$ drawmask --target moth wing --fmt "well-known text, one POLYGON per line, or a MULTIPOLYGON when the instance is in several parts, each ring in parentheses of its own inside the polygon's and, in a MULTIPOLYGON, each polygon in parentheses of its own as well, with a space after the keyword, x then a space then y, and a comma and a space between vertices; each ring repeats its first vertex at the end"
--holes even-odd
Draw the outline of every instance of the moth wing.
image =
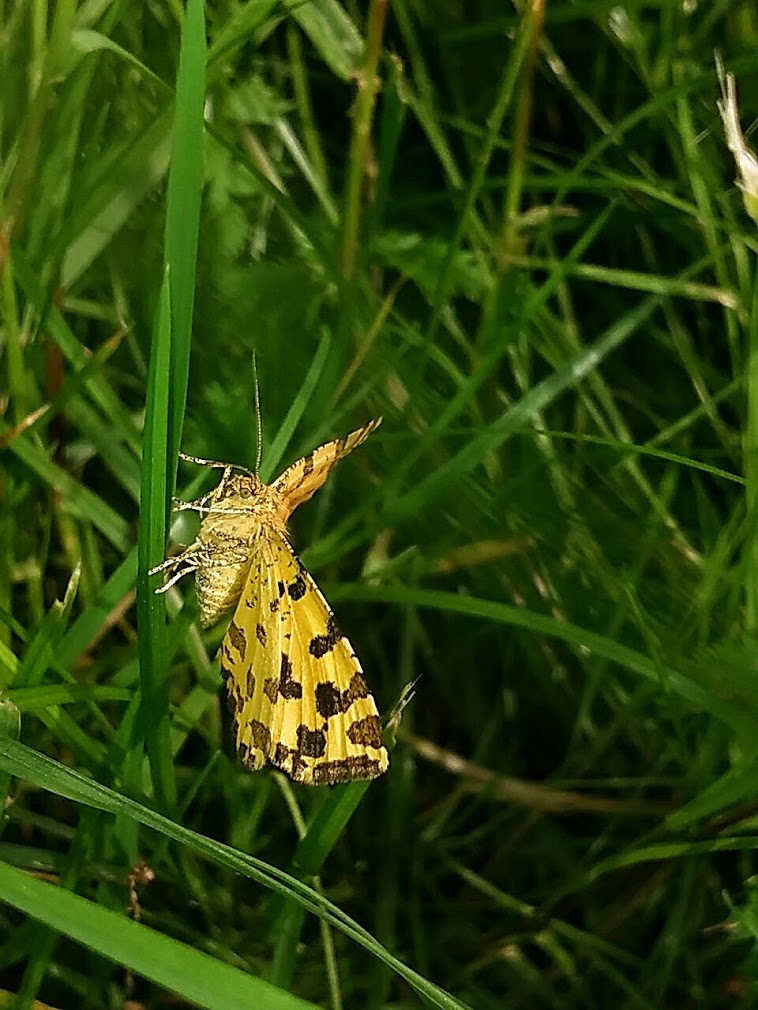
POLYGON ((277 478, 272 487, 280 495, 288 515, 300 504, 310 498, 323 484, 338 461, 364 442, 381 424, 383 418, 378 418, 344 437, 327 443, 298 460, 289 467, 277 478))
POLYGON ((334 616, 313 579, 302 566, 285 537, 273 529, 262 534, 251 562, 250 576, 221 649, 221 659, 235 716, 237 745, 242 761, 251 768, 260 768, 267 758, 298 782, 324 784, 377 777, 389 767, 378 711, 358 660, 348 640, 338 630, 334 616))
POLYGON ((248 571, 237 606, 219 651, 220 665, 225 678, 229 708, 233 718, 236 743, 241 760, 250 769, 259 769, 264 765, 272 749, 271 727, 273 710, 279 688, 279 670, 276 665, 276 657, 282 656, 283 636, 288 630, 280 619, 278 581, 275 565, 276 556, 271 547, 268 532, 262 529, 252 547, 248 571))

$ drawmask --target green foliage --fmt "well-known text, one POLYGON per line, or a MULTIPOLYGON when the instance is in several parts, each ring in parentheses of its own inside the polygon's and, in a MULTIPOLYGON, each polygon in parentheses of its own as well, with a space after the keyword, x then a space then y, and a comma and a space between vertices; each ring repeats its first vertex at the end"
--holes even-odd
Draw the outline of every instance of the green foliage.
POLYGON ((733 177, 748 178, 758 22, 748 0, 713 5, 568 3, 522 5, 320 0, 167 0, 151 4, 13 0, 0 11, 0 393, 0 793, 6 801, 0 841, 0 1003, 85 1008, 125 1004, 270 1007, 623 1008, 754 1006, 758 989, 755 866, 758 771, 758 240, 733 177), (250 465, 256 460, 253 351, 261 385, 264 479, 312 447, 382 414, 384 425, 294 520, 293 538, 349 631, 385 715, 414 681, 385 778, 330 790, 294 786, 275 772, 246 773, 231 752, 215 654, 224 626, 201 632, 190 579, 157 598, 148 569, 195 534, 188 513, 169 514, 169 498, 202 495, 210 475, 175 465, 177 450, 250 465))

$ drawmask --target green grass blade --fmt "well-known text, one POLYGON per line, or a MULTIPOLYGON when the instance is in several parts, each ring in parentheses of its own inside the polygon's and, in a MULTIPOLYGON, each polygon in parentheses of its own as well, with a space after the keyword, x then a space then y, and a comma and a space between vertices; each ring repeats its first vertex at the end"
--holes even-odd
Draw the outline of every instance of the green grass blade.
POLYGON ((164 112, 144 130, 138 138, 131 137, 121 150, 115 152, 112 162, 78 209, 78 213, 68 225, 70 236, 61 269, 62 283, 67 287, 74 285, 111 243, 135 212, 138 207, 164 177, 170 160, 171 120, 169 112, 164 112))
POLYGON ((304 3, 300 0, 284 0, 284 6, 299 25, 331 70, 344 81, 357 77, 360 70, 363 47, 360 35, 343 6, 334 0, 322 0, 318 3, 304 3))
POLYGON ((198 1006, 212 1010, 248 1010, 251 1006, 264 1010, 304 1010, 315 1006, 238 969, 112 910, 100 906, 63 888, 36 879, 0 860, 0 900, 32 917, 90 949, 138 973, 198 1006))
MULTIPOLYGON (((477 466, 509 436, 526 425, 560 395, 592 373, 605 358, 620 346, 648 320, 660 303, 658 298, 650 298, 640 304, 624 318, 615 323, 589 347, 581 350, 568 362, 532 388, 496 421, 470 440, 461 451, 440 466, 422 481, 414 485, 407 494, 400 496, 394 483, 386 489, 387 510, 393 520, 404 518, 424 507, 432 498, 441 494, 456 480, 477 466)), ((413 449, 403 462, 402 473, 408 472, 419 454, 413 449)))
MULTIPOLYGON (((171 271, 171 310, 172 326, 171 397, 168 432, 168 454, 173 475, 179 449, 184 415, 189 371, 200 211, 202 192, 204 133, 203 118, 206 66, 206 30, 202 0, 188 0, 183 25, 177 84, 171 158, 168 183, 165 240, 165 261, 171 271)), ((174 489, 174 479, 169 481, 170 494, 174 489)))
POLYGON ((73 622, 56 649, 56 655, 60 664, 65 667, 71 667, 83 655, 100 633, 107 618, 123 600, 135 585, 137 574, 137 549, 132 548, 84 612, 73 622))
POLYGON ((237 873, 241 873, 278 893, 297 900, 307 910, 315 913, 380 959, 406 980, 420 993, 443 1010, 465 1010, 466 1005, 410 968, 399 958, 393 955, 339 908, 306 885, 275 867, 224 844, 200 835, 141 804, 30 749, 10 738, 0 738, 0 768, 20 778, 33 782, 40 787, 78 803, 133 820, 187 846, 200 855, 237 873))
POLYGON ((165 645, 165 597, 154 592, 161 581, 160 575, 148 576, 148 570, 162 562, 166 541, 169 458, 166 434, 170 407, 170 367, 172 343, 171 286, 170 270, 166 268, 152 344, 148 382, 141 488, 141 516, 138 545, 137 605, 139 636, 140 677, 142 696, 142 721, 155 794, 161 808, 172 811, 176 804, 176 787, 171 749, 165 645))
POLYGON ((736 728, 750 726, 755 718, 754 712, 745 710, 744 698, 737 703, 722 698, 672 667, 618 642, 612 638, 546 615, 493 600, 480 599, 443 591, 399 586, 376 587, 353 585, 340 587, 333 595, 336 599, 347 595, 352 600, 379 601, 390 602, 398 605, 438 609, 496 621, 560 639, 578 648, 588 650, 660 685, 661 689, 674 691, 698 710, 711 712, 736 728))
MULTIPOLYGON (((291 873, 304 881, 316 877, 370 785, 367 781, 336 786, 329 794, 308 826, 295 851, 291 864, 291 873)), ((296 952, 306 918, 304 908, 292 900, 282 900, 275 909, 273 933, 276 938, 272 960, 270 979, 277 984, 285 985, 289 983, 296 965, 296 952)))
POLYGON ((282 423, 277 429, 276 436, 265 454, 261 467, 261 479, 268 483, 276 472, 294 432, 304 413, 312 395, 324 371, 331 345, 329 334, 324 333, 310 367, 282 423))
POLYGON ((8 447, 12 453, 53 490, 60 495, 69 513, 87 520, 115 547, 122 551, 128 550, 131 539, 131 533, 128 523, 103 499, 49 459, 39 447, 21 434, 13 439, 8 447))

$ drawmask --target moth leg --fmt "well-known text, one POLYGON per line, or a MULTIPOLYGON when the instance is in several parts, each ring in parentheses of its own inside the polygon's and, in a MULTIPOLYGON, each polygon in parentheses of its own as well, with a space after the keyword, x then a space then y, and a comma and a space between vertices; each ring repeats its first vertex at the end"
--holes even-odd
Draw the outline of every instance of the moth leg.
MULTIPOLYGON (((218 495, 220 490, 228 480, 231 475, 232 467, 230 464, 222 464, 210 463, 209 465, 216 466, 225 468, 219 485, 199 498, 191 501, 184 501, 175 497, 172 498, 173 507, 172 511, 176 512, 184 510, 192 510, 202 513, 207 513, 213 510, 213 506, 208 504, 214 500, 218 495)), ((194 460, 197 458, 185 456, 182 453, 183 458, 194 460)), ((196 461, 200 463, 207 462, 202 460, 197 459, 196 461)))
MULTIPOLYGON (((186 502, 176 498, 172 499, 174 512, 185 510, 192 510, 201 513, 208 513, 214 511, 213 502, 230 478, 234 469, 240 469, 254 476, 245 468, 231 464, 208 460, 186 454, 180 452, 180 458, 203 465, 224 470, 221 480, 216 487, 198 499, 186 502)), ((243 514, 248 510, 244 508, 236 510, 222 509, 232 514, 243 514)))
POLYGON ((175 498, 172 499, 173 503, 173 507, 172 511, 176 512, 184 510, 192 510, 200 512, 209 512, 213 510, 212 505, 210 507, 207 503, 213 499, 216 494, 217 488, 198 499, 190 501, 185 501, 175 498))
POLYGON ((154 575, 166 570, 176 565, 178 561, 178 557, 169 557, 162 563, 149 569, 148 575, 154 575))
POLYGON ((165 592, 185 575, 199 567, 201 559, 197 556, 202 546, 196 541, 181 554, 167 559, 159 565, 152 568, 148 571, 148 575, 152 575, 167 571, 176 570, 169 580, 155 590, 156 594, 161 594, 165 592))
POLYGON ((203 556, 197 560, 189 559, 193 569, 202 565, 208 568, 224 568, 242 565, 249 561, 251 550, 250 545, 247 541, 239 539, 230 539, 224 542, 224 550, 220 553, 214 553, 203 547, 203 556))
POLYGON ((225 504, 217 505, 216 500, 231 472, 230 466, 225 471, 221 481, 217 487, 198 499, 191 501, 183 501, 179 499, 173 498, 174 505, 172 511, 192 510, 202 514, 222 514, 231 516, 236 515, 247 515, 251 512, 249 505, 245 504, 235 509, 225 504))
POLYGON ((193 510, 203 514, 246 515, 250 512, 249 506, 245 505, 238 508, 233 508, 226 506, 216 506, 214 501, 217 496, 218 489, 222 486, 222 482, 219 487, 203 496, 199 499, 187 502, 174 498, 174 506, 172 511, 176 512, 184 510, 193 510))

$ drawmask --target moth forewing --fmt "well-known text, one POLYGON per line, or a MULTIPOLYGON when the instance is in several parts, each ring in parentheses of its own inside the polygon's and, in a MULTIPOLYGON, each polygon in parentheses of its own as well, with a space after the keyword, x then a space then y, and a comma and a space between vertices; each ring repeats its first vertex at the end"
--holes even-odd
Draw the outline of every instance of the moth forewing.
POLYGON ((381 416, 342 438, 327 443, 298 460, 284 471, 273 483, 272 488, 280 495, 286 509, 286 516, 290 515, 298 505, 309 499, 325 482, 336 463, 351 452, 366 440, 372 432, 376 430, 382 422, 381 416))
POLYGON ((175 571, 171 584, 187 571, 196 570, 196 586, 202 625, 211 625, 236 603, 236 608, 219 653, 234 718, 236 743, 242 761, 253 770, 270 761, 299 782, 325 784, 377 777, 389 766, 378 712, 359 661, 316 584, 292 550, 285 525, 292 510, 315 493, 339 460, 363 442, 382 423, 380 418, 342 438, 328 443, 292 464, 272 485, 263 484, 254 472, 227 464, 209 463, 225 469, 217 489, 195 502, 184 503, 179 507, 195 509, 203 516, 198 538, 172 565, 157 566, 175 571))

